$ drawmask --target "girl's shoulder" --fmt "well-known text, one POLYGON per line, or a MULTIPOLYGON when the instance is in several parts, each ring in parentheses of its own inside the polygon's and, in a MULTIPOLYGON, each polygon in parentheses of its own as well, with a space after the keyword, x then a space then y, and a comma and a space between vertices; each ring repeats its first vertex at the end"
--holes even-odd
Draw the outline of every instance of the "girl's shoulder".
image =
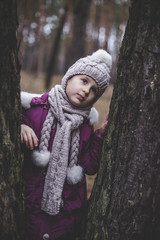
POLYGON ((44 105, 48 104, 48 93, 45 93, 40 96, 37 96, 33 97, 31 102, 31 106, 38 105, 44 105))
POLYGON ((48 93, 41 94, 37 94, 25 92, 21 92, 21 104, 23 108, 28 109, 32 107, 32 106, 39 105, 44 105, 48 104, 48 93))

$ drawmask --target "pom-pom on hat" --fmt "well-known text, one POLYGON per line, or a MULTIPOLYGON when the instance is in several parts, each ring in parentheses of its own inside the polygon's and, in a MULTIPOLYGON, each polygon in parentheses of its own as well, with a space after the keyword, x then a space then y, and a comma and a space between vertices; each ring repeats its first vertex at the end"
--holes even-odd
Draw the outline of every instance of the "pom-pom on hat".
POLYGON ((62 79, 62 81, 61 83, 64 90, 66 89, 66 85, 68 80, 75 75, 86 75, 92 78, 97 83, 99 91, 96 100, 100 97, 108 86, 109 84, 110 76, 110 72, 112 64, 112 58, 110 54, 104 50, 103 49, 99 49, 91 55, 83 58, 81 58, 74 63, 68 70, 62 79))

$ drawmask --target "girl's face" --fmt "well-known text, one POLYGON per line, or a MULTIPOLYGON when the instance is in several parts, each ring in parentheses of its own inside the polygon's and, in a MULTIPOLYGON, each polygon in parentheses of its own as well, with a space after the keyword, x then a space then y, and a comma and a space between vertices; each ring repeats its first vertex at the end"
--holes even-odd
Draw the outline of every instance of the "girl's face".
POLYGON ((92 105, 98 93, 98 87, 95 81, 90 77, 86 75, 75 75, 67 81, 66 92, 67 95, 70 102, 75 106, 81 108, 86 107, 92 105))

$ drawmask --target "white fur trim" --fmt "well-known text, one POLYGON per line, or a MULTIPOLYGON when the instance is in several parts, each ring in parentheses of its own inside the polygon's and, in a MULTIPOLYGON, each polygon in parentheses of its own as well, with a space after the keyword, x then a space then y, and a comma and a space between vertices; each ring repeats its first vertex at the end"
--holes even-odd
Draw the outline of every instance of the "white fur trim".
POLYGON ((98 50, 91 55, 99 59, 107 65, 110 70, 112 66, 112 59, 111 55, 104 50, 102 49, 100 49, 98 50))
POLYGON ((31 103, 33 97, 41 97, 42 94, 30 93, 22 91, 21 91, 20 95, 21 99, 21 104, 25 109, 29 109, 31 107, 30 103, 31 103))
POLYGON ((39 167, 43 167, 47 166, 48 163, 50 158, 50 152, 48 151, 42 151, 34 150, 32 153, 32 160, 35 165, 39 167))
POLYGON ((83 169, 82 167, 78 165, 77 167, 76 165, 70 168, 69 166, 67 169, 67 182, 70 184, 76 184, 81 181, 81 180, 83 176, 83 169))
POLYGON ((90 112, 89 117, 90 125, 92 125, 98 122, 99 116, 99 114, 97 110, 95 109, 97 108, 92 107, 90 112))
POLYGON ((49 234, 47 233, 46 232, 43 236, 43 240, 45 240, 49 239, 49 234))

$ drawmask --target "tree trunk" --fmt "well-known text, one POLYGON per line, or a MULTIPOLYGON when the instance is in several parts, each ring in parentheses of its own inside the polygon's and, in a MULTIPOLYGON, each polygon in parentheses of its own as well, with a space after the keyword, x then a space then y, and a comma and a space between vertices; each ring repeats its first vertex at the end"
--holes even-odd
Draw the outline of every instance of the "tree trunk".
POLYGON ((97 3, 95 7, 95 20, 94 27, 94 31, 96 35, 96 38, 93 39, 93 51, 96 51, 99 47, 99 36, 100 28, 101 22, 100 24, 102 9, 102 3, 97 3))
POLYGON ((25 239, 23 228, 23 220, 22 189, 20 173, 21 166, 20 149, 19 129, 20 123, 20 109, 19 92, 20 88, 19 84, 20 80, 20 68, 17 55, 18 54, 16 38, 17 21, 16 8, 16 0, 4 0, 0 2, 0 31, 1 35, 0 40, 0 111, 0 239, 7 240, 20 240, 25 239))
POLYGON ((45 88, 48 89, 49 89, 52 75, 55 71, 57 59, 58 53, 59 50, 61 37, 63 29, 66 20, 68 9, 68 5, 66 0, 64 7, 61 10, 61 14, 59 23, 56 34, 53 44, 50 57, 49 59, 49 63, 47 69, 46 77, 45 82, 45 88))
POLYGON ((160 1, 152 0, 141 0, 143 1, 132 0, 131 3, 130 13, 125 35, 120 52, 117 75, 117 79, 114 86, 114 90, 110 110, 109 121, 105 136, 100 167, 95 183, 91 197, 89 206, 89 210, 83 225, 83 229, 81 239, 86 240, 156 240, 160 239, 160 13, 160 1))
POLYGON ((92 0, 72 0, 73 12, 73 34, 71 42, 69 47, 67 51, 66 58, 66 64, 65 68, 66 70, 78 59, 82 57, 84 57, 85 53, 86 39, 86 25, 90 7, 92 0))

